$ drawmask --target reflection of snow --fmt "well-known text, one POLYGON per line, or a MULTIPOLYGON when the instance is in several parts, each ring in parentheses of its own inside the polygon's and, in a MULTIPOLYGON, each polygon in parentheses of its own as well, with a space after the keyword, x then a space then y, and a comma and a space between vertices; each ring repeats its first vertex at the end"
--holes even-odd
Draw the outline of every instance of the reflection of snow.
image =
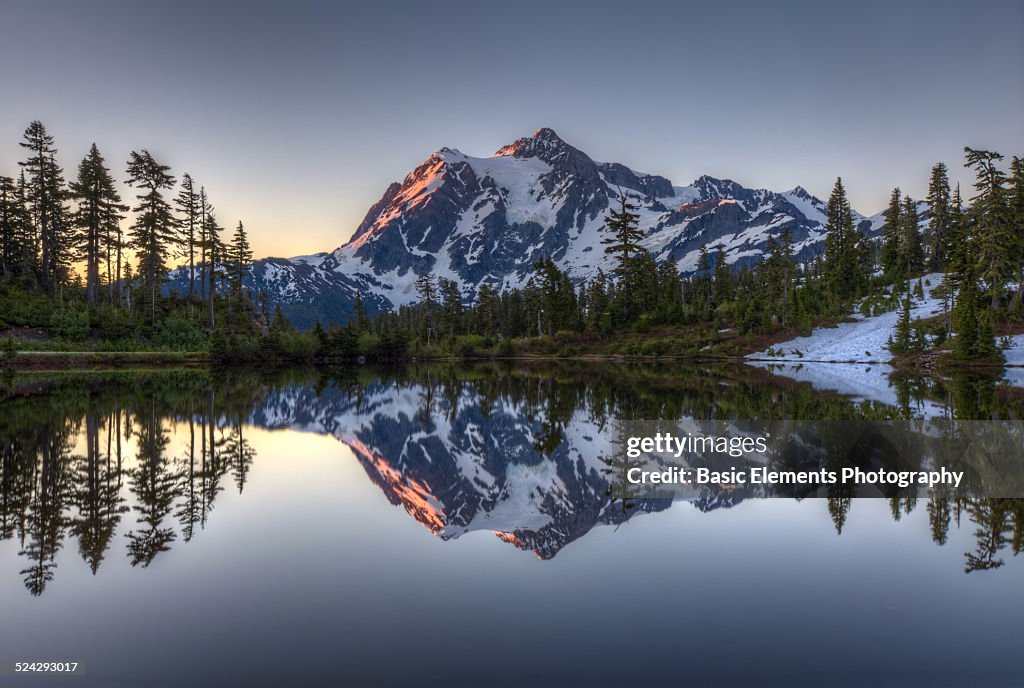
MULTIPOLYGON (((894 371, 888 364, 881 364, 810 362, 796 364, 787 362, 777 363, 766 361, 751 361, 750 365, 764 368, 775 374, 787 377, 800 382, 809 382, 815 389, 834 391, 858 401, 872 401, 892 406, 899 406, 899 401, 896 390, 889 382, 889 375, 894 371)), ((911 411, 917 416, 930 417, 944 414, 943 405, 926 400, 910 400, 911 411)))

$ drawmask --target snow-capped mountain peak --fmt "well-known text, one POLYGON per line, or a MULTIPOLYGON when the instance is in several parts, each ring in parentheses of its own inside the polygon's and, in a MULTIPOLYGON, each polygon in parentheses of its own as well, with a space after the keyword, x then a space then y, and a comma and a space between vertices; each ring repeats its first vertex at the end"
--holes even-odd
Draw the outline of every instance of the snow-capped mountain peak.
MULTIPOLYGON (((254 264, 249 287, 267 293, 270 303, 278 304, 297 325, 348 319, 358 292, 369 312, 398 307, 416 300, 414 281, 423 272, 455 282, 467 303, 472 301, 483 283, 501 289, 525 286, 537 261, 549 257, 575 280, 585 280, 612 266, 601 245, 604 221, 624 193, 637 208, 645 246, 658 261, 671 261, 682 274, 695 271, 701 247, 723 252, 729 264, 749 264, 763 258, 768 240, 788 231, 799 257, 806 258, 822 249, 826 205, 799 186, 785 193, 748 188, 733 180, 701 176, 691 186, 677 187, 664 177, 636 172, 620 162, 598 162, 560 138, 551 128, 542 128, 482 158, 448 147, 437 150, 400 181, 390 184, 347 241, 331 253, 292 259, 265 259, 254 264)), ((879 232, 881 223, 855 214, 861 231, 879 232)))

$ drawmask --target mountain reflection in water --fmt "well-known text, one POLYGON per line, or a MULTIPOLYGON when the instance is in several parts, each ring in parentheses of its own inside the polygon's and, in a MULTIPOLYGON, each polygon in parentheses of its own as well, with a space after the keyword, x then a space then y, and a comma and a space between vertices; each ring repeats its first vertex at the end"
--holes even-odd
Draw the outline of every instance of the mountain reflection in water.
MULTIPOLYGON (((3 567, 18 566, 27 591, 40 596, 57 573, 57 554, 73 546, 95 576, 109 556, 126 556, 132 567, 144 568, 215 523, 212 510, 225 489, 242 494, 262 447, 251 441, 252 428, 329 435, 345 444, 386 498, 443 540, 482 530, 547 560, 600 524, 617 526, 638 515, 672 507, 671 499, 613 498, 612 425, 617 418, 750 418, 821 419, 908 418, 921 400, 943 404, 947 415, 963 418, 1021 419, 1024 403, 1012 389, 984 379, 965 378, 948 382, 905 380, 899 406, 891 407, 820 393, 744 367, 687 368, 570 366, 488 367, 427 367, 388 371, 351 370, 289 371, 262 375, 240 372, 28 376, 7 380, 0 418, 0 539, 17 541, 17 563, 0 559, 3 567)), ((1024 547, 1024 499, 984 499, 946 491, 923 500, 935 544, 946 544, 951 527, 973 529, 976 547, 964 557, 965 572, 1001 567, 1024 547)), ((692 504, 704 512, 736 505, 743 494, 711 490, 692 504)), ((839 534, 856 500, 839 492, 830 496, 828 510, 839 534)), ((895 521, 919 507, 914 494, 896 491, 888 497, 895 521)))

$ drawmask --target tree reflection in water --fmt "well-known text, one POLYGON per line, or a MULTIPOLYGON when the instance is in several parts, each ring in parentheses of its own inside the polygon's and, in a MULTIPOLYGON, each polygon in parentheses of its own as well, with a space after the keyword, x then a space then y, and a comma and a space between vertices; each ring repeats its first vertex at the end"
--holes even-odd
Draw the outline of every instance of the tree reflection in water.
MULTIPOLYGON (((442 511, 429 514, 431 529, 442 537, 455 537, 476 528, 472 513, 494 513, 514 494, 543 512, 547 524, 509 522, 499 529, 501 538, 548 558, 599 523, 619 525, 638 514, 668 508, 672 501, 643 498, 624 479, 628 460, 593 461, 597 453, 624 456, 600 444, 616 420, 661 418, 892 419, 911 417, 924 399, 953 419, 1021 419, 1024 395, 991 379, 961 376, 949 381, 897 379, 898 406, 853 401, 744 367, 568 366, 436 366, 376 372, 366 370, 284 371, 275 373, 180 371, 153 374, 41 375, 8 379, 0 404, 0 540, 16 540, 25 588, 40 596, 56 574, 58 556, 69 537, 94 575, 121 540, 131 566, 145 567, 180 543, 188 543, 208 526, 218 495, 230 484, 241 495, 258 456, 248 430, 254 426, 281 428, 296 424, 372 448, 372 456, 361 458, 370 478, 414 517, 423 520, 422 498, 442 511), (518 494, 515 482, 547 475, 558 489, 542 495, 543 485, 518 494)), ((966 521, 973 534, 975 549, 964 554, 966 573, 1001 567, 1024 546, 1024 499, 982 499, 940 487, 925 501, 932 541, 947 546, 950 529, 966 521)), ((830 485, 826 504, 836 532, 841 535, 857 500, 850 486, 830 485)), ((885 493, 897 522, 920 506, 913 492, 894 488, 885 493)), ((694 502, 704 511, 732 506, 744 496, 721 493, 694 502)), ((865 436, 855 452, 893 451, 865 436)), ((777 459, 782 466, 798 467, 800 456, 782 449, 777 459)))

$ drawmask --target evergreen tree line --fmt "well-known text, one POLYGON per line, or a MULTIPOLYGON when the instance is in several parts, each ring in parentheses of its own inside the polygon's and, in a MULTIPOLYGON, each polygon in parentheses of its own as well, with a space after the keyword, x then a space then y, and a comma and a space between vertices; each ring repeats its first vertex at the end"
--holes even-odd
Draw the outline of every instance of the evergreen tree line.
MULTIPOLYGON (((179 180, 147 150, 132 151, 125 167, 124 182, 136 192, 132 205, 122 200, 114 174, 95 143, 78 165, 75 177, 66 182, 53 138, 40 121, 32 121, 19 144, 26 151, 17 176, 0 176, 0 287, 14 297, 25 294, 41 296, 43 305, 59 314, 72 309, 87 325, 101 323, 136 334, 139 330, 116 326, 149 317, 142 334, 153 334, 167 318, 181 325, 176 299, 161 295, 173 260, 182 260, 187 279, 185 318, 198 324, 201 317, 208 332, 216 328, 216 312, 234 305, 235 310, 247 308, 241 285, 253 259, 245 227, 240 220, 231 239, 227 241, 205 188, 185 172, 179 180), (76 309, 79 300, 85 304, 85 310, 76 309)), ((18 315, 0 311, 0 319, 19 320, 18 315)))

